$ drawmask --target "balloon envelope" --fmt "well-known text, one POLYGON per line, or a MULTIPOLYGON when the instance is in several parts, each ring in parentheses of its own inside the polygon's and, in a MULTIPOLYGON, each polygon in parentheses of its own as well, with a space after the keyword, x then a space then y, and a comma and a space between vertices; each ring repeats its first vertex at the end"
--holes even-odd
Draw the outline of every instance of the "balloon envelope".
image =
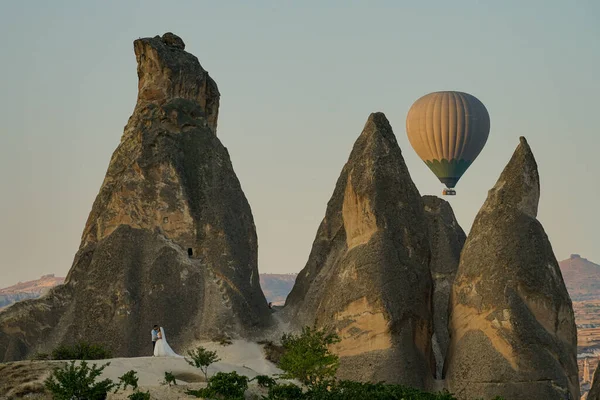
POLYGON ((490 120, 488 112, 483 104, 475 97, 467 93, 452 91, 443 91, 428 94, 418 99, 411 107, 407 115, 406 126, 407 133, 410 143, 417 154, 428 166, 441 182, 449 188, 453 188, 464 173, 477 157, 483 148, 488 138, 490 127, 490 120))

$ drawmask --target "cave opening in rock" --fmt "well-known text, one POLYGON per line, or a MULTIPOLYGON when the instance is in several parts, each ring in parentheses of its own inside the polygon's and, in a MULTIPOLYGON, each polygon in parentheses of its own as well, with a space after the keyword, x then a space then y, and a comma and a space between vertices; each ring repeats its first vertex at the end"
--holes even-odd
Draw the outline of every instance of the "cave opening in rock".
POLYGON ((193 250, 192 248, 188 248, 187 251, 189 257, 193 256, 193 250))

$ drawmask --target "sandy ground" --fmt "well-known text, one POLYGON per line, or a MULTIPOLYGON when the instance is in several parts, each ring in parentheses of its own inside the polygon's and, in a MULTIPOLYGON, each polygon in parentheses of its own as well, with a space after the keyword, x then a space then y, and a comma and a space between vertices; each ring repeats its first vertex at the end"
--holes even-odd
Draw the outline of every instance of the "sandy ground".
MULTIPOLYGON (((119 358, 89 361, 88 363, 100 365, 110 363, 104 370, 100 379, 109 378, 117 383, 119 377, 131 370, 136 371, 139 379, 138 384, 141 391, 149 391, 153 399, 171 400, 176 399, 192 399, 184 392, 190 389, 197 389, 205 386, 204 376, 200 370, 188 364, 183 358, 167 357, 139 357, 135 358, 119 358), (165 372, 171 372, 177 378, 177 386, 160 385, 164 380, 165 372)), ((258 375, 274 375, 283 372, 265 358, 261 345, 247 341, 234 340, 231 345, 223 346, 218 343, 197 343, 210 350, 216 351, 221 360, 209 367, 208 373, 209 377, 218 372, 230 372, 235 371, 239 374, 252 378, 258 375)), ((23 361, 12 363, 0 364, 4 378, 11 376, 15 377, 10 382, 4 379, 0 382, 0 399, 23 398, 50 399, 49 395, 43 393, 43 381, 50 373, 53 366, 64 364, 64 361, 35 362, 29 361, 23 361), (32 395, 25 395, 29 387, 34 388, 32 395)), ((129 389, 115 394, 109 394, 108 399, 120 400, 125 399, 133 391, 129 389)), ((247 398, 266 393, 252 383, 247 393, 247 398)))
MULTIPOLYGON (((165 372, 170 372, 177 376, 182 376, 181 380, 191 383, 204 381, 204 376, 200 370, 188 364, 183 358, 165 357, 140 357, 136 358, 117 358, 93 362, 102 363, 110 362, 103 372, 102 379, 108 378, 117 381, 119 376, 130 370, 135 370, 139 378, 139 386, 159 386, 164 379, 165 372)), ((239 374, 252 378, 258 375, 274 375, 282 372, 264 357, 262 346, 254 343, 236 340, 231 345, 223 346, 217 343, 198 343, 209 350, 216 351, 221 360, 209 367, 208 372, 209 377, 218 372, 230 372, 235 371, 239 374)))

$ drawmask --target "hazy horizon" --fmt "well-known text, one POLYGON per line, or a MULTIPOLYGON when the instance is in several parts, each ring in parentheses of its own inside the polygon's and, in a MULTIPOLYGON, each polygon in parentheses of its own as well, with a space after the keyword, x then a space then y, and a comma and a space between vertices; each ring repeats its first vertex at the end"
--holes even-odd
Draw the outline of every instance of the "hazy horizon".
POLYGON ((219 86, 221 97, 217 135, 229 151, 236 174, 252 208, 259 240, 259 272, 284 273, 301 271, 308 258, 312 243, 337 179, 370 112, 383 111, 391 123, 413 180, 421 193, 439 195, 443 187, 414 152, 406 137, 405 118, 412 103, 427 92, 457 89, 474 95, 486 105, 491 119, 490 135, 484 150, 456 187, 458 196, 448 199, 465 233, 523 135, 527 138, 538 163, 541 181, 540 219, 560 261, 575 252, 595 263, 600 263, 599 216, 595 203, 599 197, 597 151, 600 141, 596 119, 600 101, 600 3, 582 0, 568 3, 556 1, 502 2, 465 1, 397 2, 304 2, 258 1, 251 5, 243 2, 108 2, 65 1, 6 4, 0 17, 0 32, 5 39, 0 85, 0 115, 3 121, 0 172, 4 188, 0 202, 0 252, 0 288, 52 273, 63 277, 70 269, 86 220, 136 100, 137 78, 133 39, 173 32, 186 42, 186 50, 197 57, 219 86))

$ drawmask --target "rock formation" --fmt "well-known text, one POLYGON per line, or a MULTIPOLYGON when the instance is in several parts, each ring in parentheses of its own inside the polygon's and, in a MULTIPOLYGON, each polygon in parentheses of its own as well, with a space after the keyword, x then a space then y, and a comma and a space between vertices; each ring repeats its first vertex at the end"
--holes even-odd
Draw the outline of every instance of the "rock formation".
POLYGON ((422 200, 410 176, 389 123, 383 113, 375 113, 370 115, 341 173, 314 242, 307 264, 298 276, 284 308, 284 315, 296 329, 305 325, 331 328, 336 330, 342 340, 333 350, 342 357, 339 373, 340 378, 394 382, 424 388, 431 379, 435 367, 431 347, 432 326, 431 311, 432 282, 429 270, 430 248, 422 200))
POLYGON ((540 222, 536 219, 540 192, 537 164, 526 140, 521 137, 520 144, 477 215, 463 249, 451 296, 450 336, 451 342, 444 369, 449 389, 461 399, 485 398, 490 399, 498 395, 510 400, 553 399, 579 399, 579 388, 576 355, 577 336, 572 305, 549 240, 540 222))
POLYGON ((587 394, 587 400, 600 400, 600 368, 596 368, 593 377, 590 391, 587 394))
POLYGON ((0 360, 20 359, 33 351, 47 351, 57 344, 81 339, 105 344, 118 356, 137 356, 151 354, 150 329, 156 322, 164 327, 172 347, 178 352, 195 340, 220 333, 248 336, 269 322, 270 314, 260 286, 257 265, 257 238, 251 210, 235 174, 227 150, 216 136, 219 95, 217 86, 193 55, 185 52, 183 40, 168 32, 165 36, 135 40, 134 48, 138 65, 139 91, 137 104, 110 162, 106 176, 83 231, 82 241, 64 285, 55 288, 44 298, 18 303, 0 314, 0 360))
POLYGON ((436 378, 441 379, 445 356, 448 350, 449 340, 448 323, 450 294, 455 275, 459 264, 461 251, 466 239, 466 235, 458 223, 449 203, 435 196, 423 196, 424 209, 428 228, 431 251, 430 269, 433 281, 433 294, 432 309, 434 333, 432 340, 432 345, 436 362, 436 378))

